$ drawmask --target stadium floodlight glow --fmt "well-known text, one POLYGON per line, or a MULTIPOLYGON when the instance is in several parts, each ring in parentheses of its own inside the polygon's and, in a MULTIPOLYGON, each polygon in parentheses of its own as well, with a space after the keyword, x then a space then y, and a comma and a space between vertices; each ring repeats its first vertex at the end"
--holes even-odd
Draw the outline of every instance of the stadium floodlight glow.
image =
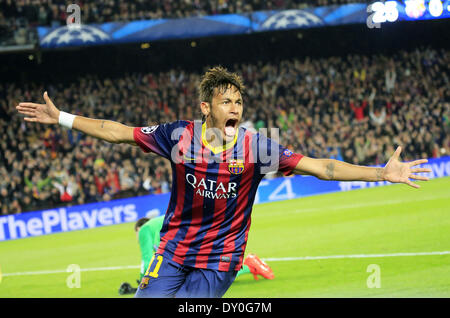
POLYGON ((430 0, 429 5, 429 9, 428 7, 430 14, 434 17, 438 17, 442 15, 444 8, 443 9, 443 4, 441 0, 430 0))

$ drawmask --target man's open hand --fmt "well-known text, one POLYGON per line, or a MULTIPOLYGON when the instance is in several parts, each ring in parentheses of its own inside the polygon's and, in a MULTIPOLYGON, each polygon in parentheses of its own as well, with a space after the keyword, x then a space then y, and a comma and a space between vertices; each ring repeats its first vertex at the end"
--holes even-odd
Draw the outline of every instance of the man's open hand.
POLYGON ((427 172, 431 172, 431 170, 426 168, 413 168, 413 167, 429 161, 427 159, 423 159, 417 160, 410 162, 400 162, 399 158, 402 148, 399 146, 394 153, 384 168, 383 176, 385 180, 394 183, 404 183, 409 185, 415 188, 421 188, 418 184, 412 182, 408 179, 427 181, 430 179, 429 178, 422 176, 417 175, 413 173, 427 172))
POLYGON ((60 111, 56 107, 53 103, 48 96, 46 91, 43 96, 45 104, 39 104, 26 102, 20 103, 16 107, 19 113, 26 115, 27 117, 24 118, 25 121, 32 122, 37 122, 45 124, 58 124, 59 116, 60 111))

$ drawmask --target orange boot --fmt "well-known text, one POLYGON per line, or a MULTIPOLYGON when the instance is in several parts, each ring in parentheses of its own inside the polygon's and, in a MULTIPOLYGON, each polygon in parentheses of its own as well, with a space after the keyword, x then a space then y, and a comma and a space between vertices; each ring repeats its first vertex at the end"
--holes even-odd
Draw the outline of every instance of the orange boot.
POLYGON ((267 279, 273 279, 274 275, 272 269, 263 261, 257 256, 254 254, 250 254, 245 258, 244 263, 244 265, 247 265, 253 275, 255 280, 259 280, 257 275, 260 275, 267 279))

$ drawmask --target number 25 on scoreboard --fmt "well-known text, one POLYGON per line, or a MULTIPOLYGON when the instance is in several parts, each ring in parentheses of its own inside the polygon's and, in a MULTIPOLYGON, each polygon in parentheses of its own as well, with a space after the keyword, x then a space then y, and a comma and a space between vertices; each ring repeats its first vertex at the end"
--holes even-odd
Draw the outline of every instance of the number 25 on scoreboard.
POLYGON ((397 21, 399 14, 397 7, 397 3, 394 1, 388 1, 384 2, 377 2, 370 4, 367 8, 367 12, 372 14, 367 17, 366 23, 369 28, 380 28, 381 23, 388 22, 393 22, 397 21))

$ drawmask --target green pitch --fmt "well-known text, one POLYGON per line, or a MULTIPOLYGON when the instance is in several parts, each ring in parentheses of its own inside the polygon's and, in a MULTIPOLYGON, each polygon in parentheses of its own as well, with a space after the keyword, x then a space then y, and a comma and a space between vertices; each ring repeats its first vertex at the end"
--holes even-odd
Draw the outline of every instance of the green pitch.
MULTIPOLYGON (((267 262, 275 272, 275 280, 256 280, 250 275, 240 276, 224 297, 450 297, 450 178, 442 178, 420 183, 423 188, 416 190, 404 185, 396 185, 315 196, 292 200, 258 205, 254 207, 247 252, 255 253, 267 262), (440 255, 426 253, 430 252, 447 252, 440 255), (305 260, 306 256, 319 258, 305 260)), ((132 223, 9 241, 0 243, 0 266, 1 272, 0 297, 120 297, 117 292, 121 282, 128 281, 136 288, 139 275, 140 255, 132 223), (76 264, 81 271, 75 271, 71 264, 76 264)))

